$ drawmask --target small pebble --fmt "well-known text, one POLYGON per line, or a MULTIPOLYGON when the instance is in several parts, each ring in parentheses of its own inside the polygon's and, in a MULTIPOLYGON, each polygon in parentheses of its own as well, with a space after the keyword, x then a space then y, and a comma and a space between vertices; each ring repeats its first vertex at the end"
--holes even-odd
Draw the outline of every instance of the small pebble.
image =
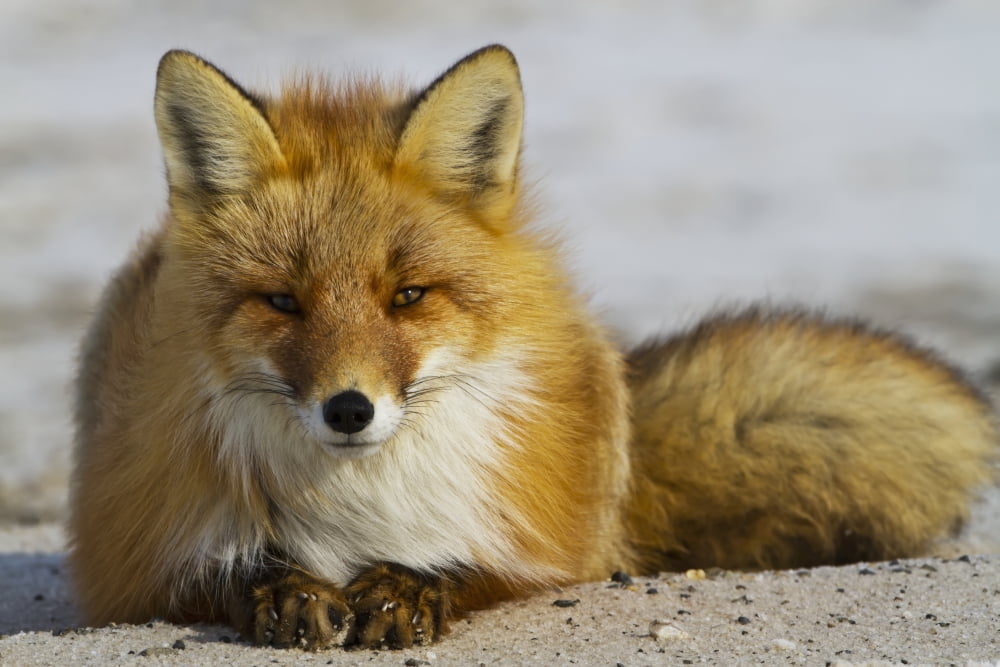
POLYGON ((180 639, 178 639, 173 643, 172 648, 180 650, 182 650, 186 649, 186 645, 184 641, 180 639))
POLYGON ((674 624, 668 621, 658 620, 653 620, 649 626, 649 635, 654 638, 657 642, 665 642, 689 639, 690 635, 686 632, 674 624))
POLYGON ((794 650, 798 647, 795 642, 781 638, 777 638, 772 643, 772 648, 776 650, 783 651, 790 651, 794 650))
POLYGON ((567 599, 556 599, 552 604, 557 607, 566 608, 576 606, 580 601, 579 599, 575 599, 571 600, 567 599))
POLYGON ((742 625, 746 625, 751 623, 751 621, 748 617, 744 616, 740 616, 736 619, 738 623, 742 625))
POLYGON ((692 580, 705 580, 707 577, 705 570, 701 569, 690 569, 685 572, 685 578, 692 580))
POLYGON ((620 584, 624 586, 631 585, 633 584, 633 580, 630 575, 623 571, 615 571, 611 576, 611 580, 616 583, 620 584))

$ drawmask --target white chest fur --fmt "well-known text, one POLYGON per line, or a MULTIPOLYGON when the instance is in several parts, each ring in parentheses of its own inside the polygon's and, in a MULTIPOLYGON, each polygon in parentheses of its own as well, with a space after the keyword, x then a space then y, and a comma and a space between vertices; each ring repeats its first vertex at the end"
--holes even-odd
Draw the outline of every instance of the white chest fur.
MULTIPOLYGON (((511 358, 456 369, 448 355, 437 354, 422 368, 421 399, 403 407, 406 414, 398 431, 371 455, 357 460, 334 457, 290 416, 295 407, 265 395, 214 400, 213 417, 222 437, 221 455, 247 474, 262 470, 269 479, 273 539, 287 556, 314 574, 344 585, 366 565, 386 560, 427 572, 462 565, 478 565, 512 577, 530 577, 535 570, 509 537, 511 524, 520 521, 497 493, 508 453, 520 440, 503 418, 500 408, 530 411, 534 405, 525 378, 511 358)), ((219 544, 213 550, 219 555, 241 550, 219 544)))

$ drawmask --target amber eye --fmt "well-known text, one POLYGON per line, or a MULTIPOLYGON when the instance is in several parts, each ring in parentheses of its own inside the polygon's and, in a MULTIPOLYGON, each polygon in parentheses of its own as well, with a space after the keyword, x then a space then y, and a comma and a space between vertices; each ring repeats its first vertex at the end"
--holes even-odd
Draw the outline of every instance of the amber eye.
POLYGON ((268 294, 264 296, 269 305, 276 310, 285 313, 298 313, 300 309, 297 299, 293 296, 288 294, 268 294))
POLYGON ((407 306, 415 303, 421 299, 425 293, 425 288, 419 287, 407 287, 400 290, 393 296, 392 303, 393 307, 398 307, 407 306))

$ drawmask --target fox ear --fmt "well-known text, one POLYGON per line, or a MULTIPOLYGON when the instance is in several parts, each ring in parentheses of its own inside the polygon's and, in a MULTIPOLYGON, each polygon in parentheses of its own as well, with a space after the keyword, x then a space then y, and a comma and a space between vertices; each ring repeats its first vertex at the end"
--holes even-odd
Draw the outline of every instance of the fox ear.
POLYGON ((165 158, 172 205, 184 204, 198 208, 223 196, 245 191, 262 174, 280 167, 284 162, 276 137, 262 111, 262 103, 240 87, 217 68, 189 52, 174 49, 165 54, 159 63, 155 100, 155 116, 165 158))
POLYGON ((518 66, 512 53, 503 46, 493 45, 479 50, 460 60, 420 94, 402 132, 395 157, 395 166, 410 172, 446 197, 458 198, 487 213, 502 214, 509 212, 516 186, 523 120, 523 99, 518 66))

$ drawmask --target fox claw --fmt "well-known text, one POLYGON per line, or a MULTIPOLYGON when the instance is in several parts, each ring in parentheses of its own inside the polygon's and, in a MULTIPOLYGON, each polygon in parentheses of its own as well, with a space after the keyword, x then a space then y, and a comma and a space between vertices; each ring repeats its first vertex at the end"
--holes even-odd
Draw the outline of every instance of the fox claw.
POLYGON ((360 576, 346 589, 354 600, 355 620, 348 642, 367 648, 378 648, 384 645, 394 648, 407 648, 415 644, 434 641, 447 630, 447 622, 450 615, 450 598, 448 584, 442 578, 423 576, 396 565, 377 565, 360 576))
POLYGON ((233 617, 234 623, 247 638, 260 645, 269 645, 282 648, 299 647, 309 650, 316 650, 344 644, 353 616, 339 588, 332 584, 298 572, 290 571, 278 579, 257 585, 233 617))

